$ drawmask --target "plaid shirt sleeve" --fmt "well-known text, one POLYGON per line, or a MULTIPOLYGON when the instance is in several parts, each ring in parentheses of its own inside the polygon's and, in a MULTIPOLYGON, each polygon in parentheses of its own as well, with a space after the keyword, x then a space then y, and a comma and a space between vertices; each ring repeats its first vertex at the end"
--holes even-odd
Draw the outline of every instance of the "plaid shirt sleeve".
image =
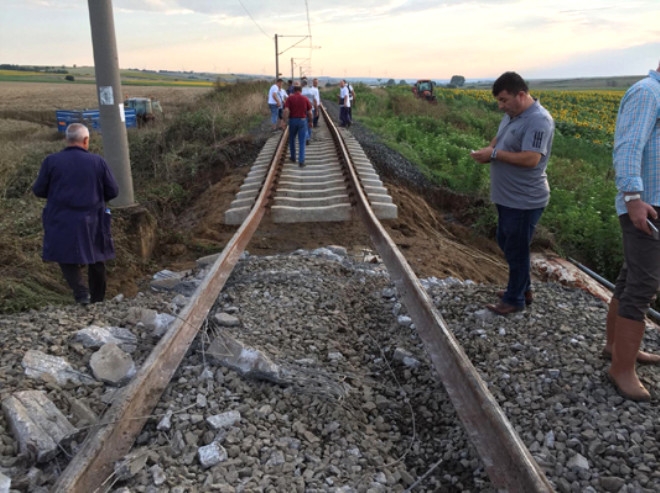
POLYGON ((621 102, 617 119, 614 142, 613 161, 616 178, 616 188, 621 192, 645 191, 644 183, 654 190, 660 190, 660 179, 658 167, 643 169, 644 151, 656 126, 659 112, 657 97, 648 88, 641 85, 634 85, 625 95, 621 102))

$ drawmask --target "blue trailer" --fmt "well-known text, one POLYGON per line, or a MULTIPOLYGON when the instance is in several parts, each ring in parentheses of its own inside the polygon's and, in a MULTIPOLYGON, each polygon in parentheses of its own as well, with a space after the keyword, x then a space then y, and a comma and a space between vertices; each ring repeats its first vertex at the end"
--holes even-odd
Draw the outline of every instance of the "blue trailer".
MULTIPOLYGON (((100 113, 97 108, 92 110, 56 110, 56 115, 58 132, 64 133, 69 125, 73 123, 81 123, 85 125, 91 130, 100 132, 100 113)), ((136 110, 131 108, 124 109, 125 117, 125 123, 127 128, 133 128, 137 127, 137 121, 136 110)))

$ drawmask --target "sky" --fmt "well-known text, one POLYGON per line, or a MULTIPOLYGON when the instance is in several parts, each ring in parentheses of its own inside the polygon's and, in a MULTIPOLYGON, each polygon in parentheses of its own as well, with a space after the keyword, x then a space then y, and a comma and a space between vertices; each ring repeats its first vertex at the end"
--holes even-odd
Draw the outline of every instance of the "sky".
MULTIPOLYGON (((275 38, 277 34, 279 70, 285 78, 300 75, 349 78, 365 77, 386 79, 447 79, 459 74, 469 79, 491 79, 510 69, 529 79, 646 75, 650 69, 656 69, 660 60, 660 0, 325 0, 112 0, 120 68, 275 75, 276 57, 275 38)), ((87 0, 0 0, 0 64, 88 66, 94 65, 87 0)))

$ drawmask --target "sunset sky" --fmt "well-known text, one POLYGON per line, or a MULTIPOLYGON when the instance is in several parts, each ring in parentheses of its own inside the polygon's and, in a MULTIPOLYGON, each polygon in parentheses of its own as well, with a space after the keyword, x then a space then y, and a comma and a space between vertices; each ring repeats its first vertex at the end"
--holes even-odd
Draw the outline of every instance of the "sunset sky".
MULTIPOLYGON (((457 73, 470 79, 493 78, 508 70, 516 70, 526 78, 557 78, 644 74, 657 67, 660 56, 660 0, 471 0, 328 0, 113 0, 120 68, 160 69, 223 73, 275 74, 275 34, 287 37, 279 37, 280 71, 290 76, 292 57, 296 77, 301 69, 308 75, 343 77, 418 78, 448 79, 457 73)), ((0 0, 0 63, 28 65, 93 65, 88 2, 83 0, 0 0)))

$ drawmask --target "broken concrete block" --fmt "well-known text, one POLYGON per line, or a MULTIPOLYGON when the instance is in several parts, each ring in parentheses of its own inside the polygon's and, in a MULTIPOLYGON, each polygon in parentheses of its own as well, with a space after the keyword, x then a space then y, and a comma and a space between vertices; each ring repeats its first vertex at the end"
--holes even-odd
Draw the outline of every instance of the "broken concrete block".
POLYGON ((136 350, 137 342, 137 338, 129 329, 118 327, 100 327, 95 325, 91 325, 78 331, 74 337, 74 341, 79 342, 86 348, 99 348, 107 343, 112 343, 117 345, 124 351, 131 353, 136 350))
POLYGON ((225 334, 222 334, 213 340, 207 352, 213 360, 246 376, 272 381, 278 383, 281 381, 280 374, 280 368, 274 363, 262 352, 252 348, 244 347, 241 343, 225 334))
POLYGON ((87 426, 96 424, 99 419, 95 412, 88 407, 84 402, 74 397, 70 396, 69 395, 68 399, 70 406, 70 411, 75 419, 78 426, 80 426, 83 424, 87 426))
POLYGON ((0 493, 8 493, 10 492, 11 484, 11 479, 0 472, 0 493))
POLYGON ((173 415, 173 412, 169 409, 160 421, 157 426, 157 430, 162 431, 169 431, 171 428, 171 419, 173 415))
POLYGON ((90 366, 94 375, 97 379, 115 386, 119 386, 128 382, 136 373, 136 367, 130 355, 121 350, 117 345, 110 343, 104 345, 90 357, 90 366))
POLYGON ((238 318, 234 316, 223 312, 219 312, 221 313, 216 313, 214 317, 217 322, 222 326, 226 327, 230 327, 239 326, 240 322, 238 318))
POLYGON ((239 422, 240 422, 241 416, 239 411, 231 411, 223 413, 217 415, 213 415, 206 418, 207 423, 215 430, 219 430, 224 428, 228 428, 239 422))
POLYGON ((49 355, 37 350, 28 350, 25 355, 22 361, 22 365, 25 369, 26 376, 46 381, 54 381, 59 385, 63 385, 69 382, 79 385, 93 383, 94 381, 91 377, 74 369, 65 359, 60 357, 49 355))
POLYGON ((117 480, 125 481, 133 477, 145 467, 150 456, 149 450, 145 448, 140 448, 133 451, 126 455, 119 461, 115 462, 114 467, 114 473, 117 480))
POLYGON ((125 322, 131 325, 136 325, 140 323, 144 326, 146 330, 151 331, 154 336, 159 337, 165 334, 170 325, 175 319, 175 317, 169 314, 163 313, 159 313, 154 310, 141 308, 130 308, 126 317, 125 322))
POLYGON ((400 348, 396 348, 393 355, 393 359, 400 362, 406 366, 412 368, 416 368, 420 366, 420 361, 415 358, 413 354, 404 349, 400 348))
POLYGON ((46 396, 44 391, 18 391, 2 401, 3 410, 12 430, 14 437, 18 443, 20 453, 32 457, 36 462, 41 463, 51 460, 59 452, 59 445, 62 440, 78 432, 59 410, 46 396))
POLYGON ((228 457, 226 450, 218 442, 212 442, 211 444, 198 448, 198 455, 200 463, 204 468, 208 468, 226 460, 228 457))

